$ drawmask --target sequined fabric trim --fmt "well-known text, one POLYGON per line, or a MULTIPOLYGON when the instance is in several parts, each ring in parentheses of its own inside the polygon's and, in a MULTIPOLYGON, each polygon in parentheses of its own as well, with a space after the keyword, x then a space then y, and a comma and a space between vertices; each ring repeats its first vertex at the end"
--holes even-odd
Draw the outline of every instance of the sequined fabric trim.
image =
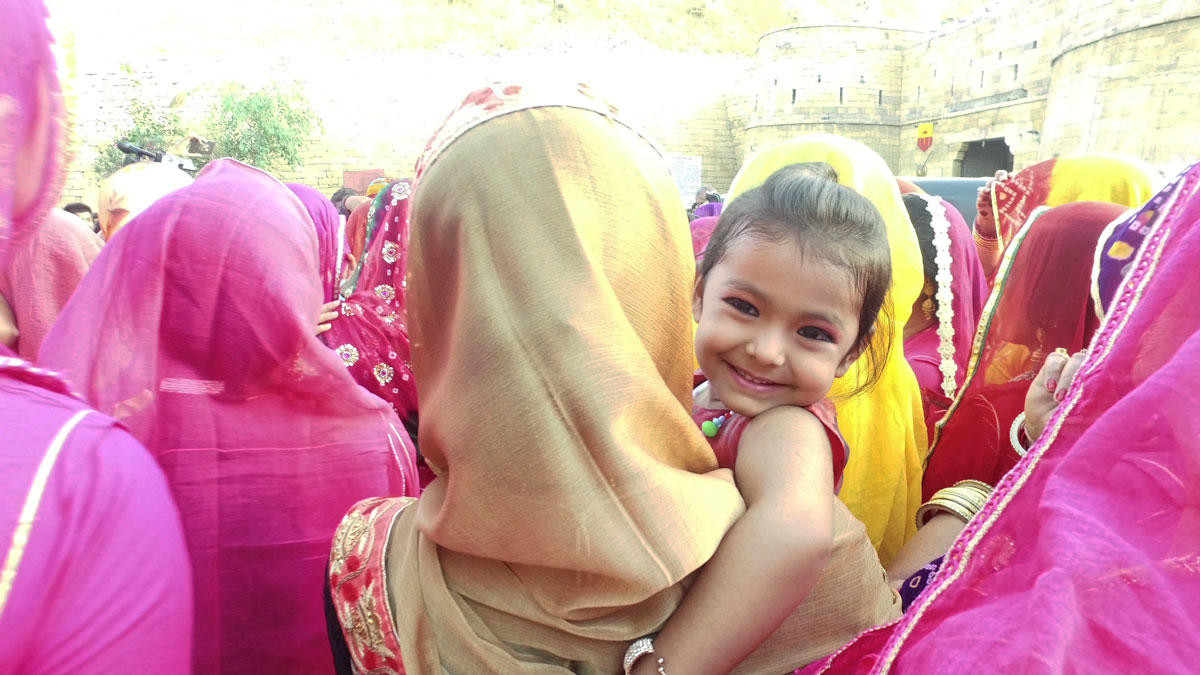
POLYGON ((391 532, 397 517, 410 505, 417 501, 413 498, 374 498, 358 503, 344 517, 334 536, 329 565, 329 582, 334 606, 350 653, 353 669, 356 675, 402 675, 405 671, 388 597, 385 558, 391 532))

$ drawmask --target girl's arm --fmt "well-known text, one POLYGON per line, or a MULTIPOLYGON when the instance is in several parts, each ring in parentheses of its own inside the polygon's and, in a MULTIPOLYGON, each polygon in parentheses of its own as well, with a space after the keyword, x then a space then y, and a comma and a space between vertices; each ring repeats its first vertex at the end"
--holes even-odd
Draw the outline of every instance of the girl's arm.
POLYGON ((748 424, 740 441, 734 474, 748 510, 732 527, 654 643, 655 654, 640 659, 633 671, 639 675, 655 675, 657 658, 664 658, 667 673, 705 674, 729 672, 766 640, 807 596, 818 581, 833 544, 833 483, 829 441, 821 422, 806 410, 785 406, 761 414, 748 424))

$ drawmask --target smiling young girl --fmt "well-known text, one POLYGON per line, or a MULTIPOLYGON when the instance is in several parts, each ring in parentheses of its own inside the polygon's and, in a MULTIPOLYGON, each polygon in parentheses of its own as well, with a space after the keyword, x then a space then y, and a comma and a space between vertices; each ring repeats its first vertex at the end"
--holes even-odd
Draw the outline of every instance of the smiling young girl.
POLYGON ((724 467, 732 468, 748 510, 730 530, 681 605, 658 636, 630 649, 632 672, 728 673, 765 640, 802 604, 818 584, 835 549, 836 491, 849 452, 837 429, 833 405, 826 398, 834 382, 860 357, 878 365, 886 355, 873 353, 870 347, 891 341, 871 341, 892 277, 886 228, 878 211, 865 197, 796 164, 777 171, 763 185, 739 196, 723 213, 699 268, 693 303, 696 357, 707 381, 695 390, 694 414, 724 467))

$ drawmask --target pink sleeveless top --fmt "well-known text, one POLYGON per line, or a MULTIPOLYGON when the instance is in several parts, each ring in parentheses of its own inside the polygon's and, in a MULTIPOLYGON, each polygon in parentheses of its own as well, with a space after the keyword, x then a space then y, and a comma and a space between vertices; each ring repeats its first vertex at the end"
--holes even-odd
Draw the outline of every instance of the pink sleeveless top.
MULTIPOLYGON (((734 413, 727 409, 710 409, 693 405, 692 415, 696 424, 702 428, 704 423, 722 418, 716 435, 707 438, 717 458, 719 467, 733 469, 736 462, 738 447, 742 433, 751 418, 734 413)), ((840 490, 844 471, 849 455, 848 445, 838 428, 835 405, 829 400, 823 399, 812 405, 803 407, 820 421, 826 432, 831 447, 834 485, 835 494, 840 490)), ((706 381, 696 387, 694 394, 707 385, 706 381)))

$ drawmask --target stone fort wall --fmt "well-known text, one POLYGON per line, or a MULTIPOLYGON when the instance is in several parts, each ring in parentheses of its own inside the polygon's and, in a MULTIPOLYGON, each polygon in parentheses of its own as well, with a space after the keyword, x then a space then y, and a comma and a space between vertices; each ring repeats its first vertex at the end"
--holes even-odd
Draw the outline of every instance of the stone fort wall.
MULTIPOLYGON (((178 104, 185 117, 199 119, 215 99, 215 83, 239 81, 251 87, 270 81, 300 80, 325 126, 305 144, 303 168, 281 175, 330 193, 341 185, 343 171, 378 169, 395 176, 408 175, 429 134, 470 89, 498 78, 520 80, 523 73, 543 78, 548 71, 590 82, 621 109, 625 117, 654 136, 668 153, 701 157, 701 181, 724 191, 749 153, 806 132, 831 132, 859 139, 879 152, 898 175, 961 176, 967 151, 980 141, 1005 142, 1016 168, 1053 156, 1091 150, 1122 151, 1161 165, 1176 165, 1200 153, 1200 2, 1187 0, 1031 0, 1018 8, 980 13, 930 33, 894 27, 830 23, 787 26, 762 35, 752 58, 572 44, 568 50, 475 55, 415 51, 333 59, 318 53, 240 53, 238 57, 180 58, 166 56, 124 64, 142 84, 141 93, 178 104), (928 153, 917 149, 917 126, 933 122, 934 142, 928 153)), ((69 172, 65 200, 95 203, 98 178, 89 172, 96 144, 109 140, 133 91, 119 61, 79 48, 66 57, 66 93, 75 124, 76 159, 69 172)))
POLYGON ((753 99, 741 142, 743 153, 807 130, 848 134, 875 148, 899 175, 962 176, 964 156, 972 143, 1002 140, 1012 153, 1015 168, 1057 155, 1097 150, 1127 153, 1160 165, 1173 165, 1200 155, 1200 58, 1200 4, 1178 0, 1033 0, 1007 12, 984 12, 928 35, 887 27, 835 25, 787 27, 764 35, 759 42, 748 96, 753 99), (917 128, 922 123, 934 123, 934 144, 927 153, 917 148, 917 128))

